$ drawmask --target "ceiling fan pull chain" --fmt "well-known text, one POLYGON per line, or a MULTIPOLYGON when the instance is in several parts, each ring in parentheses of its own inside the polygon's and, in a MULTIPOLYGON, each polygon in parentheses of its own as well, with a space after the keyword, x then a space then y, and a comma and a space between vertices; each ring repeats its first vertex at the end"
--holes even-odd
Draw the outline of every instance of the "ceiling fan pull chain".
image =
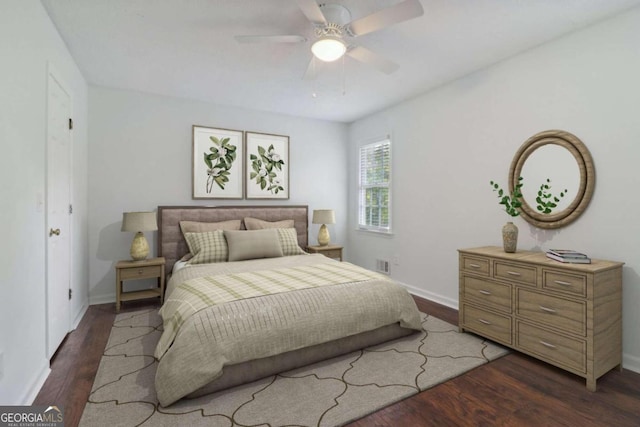
MULTIPOLYGON (((314 77, 313 81, 312 96, 313 98, 317 98, 317 78, 314 77)), ((317 77, 316 70, 316 60, 315 56, 312 56, 312 69, 313 73, 312 74, 317 77)))
POLYGON ((345 96, 346 94, 346 76, 345 61, 345 57, 343 54, 342 59, 342 95, 345 96))

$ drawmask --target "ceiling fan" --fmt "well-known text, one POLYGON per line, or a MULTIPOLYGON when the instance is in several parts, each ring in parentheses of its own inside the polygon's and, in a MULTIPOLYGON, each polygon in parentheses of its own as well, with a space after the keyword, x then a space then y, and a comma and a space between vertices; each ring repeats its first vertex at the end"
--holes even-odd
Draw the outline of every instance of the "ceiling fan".
MULTIPOLYGON (((362 46, 352 44, 349 39, 383 29, 392 25, 418 17, 423 15, 424 11, 419 0, 405 0, 393 6, 386 8, 364 17, 352 21, 350 11, 342 5, 333 3, 323 3, 319 4, 314 0, 297 0, 298 5, 302 12, 313 25, 316 38, 312 44, 311 49, 313 55, 303 79, 315 79, 315 67, 314 58, 327 62, 332 62, 346 55, 365 64, 369 65, 386 74, 390 74, 397 70, 399 66, 395 63, 381 56, 362 46)), ((241 35, 234 38, 240 43, 303 43, 307 41, 306 37, 298 35, 241 35)))

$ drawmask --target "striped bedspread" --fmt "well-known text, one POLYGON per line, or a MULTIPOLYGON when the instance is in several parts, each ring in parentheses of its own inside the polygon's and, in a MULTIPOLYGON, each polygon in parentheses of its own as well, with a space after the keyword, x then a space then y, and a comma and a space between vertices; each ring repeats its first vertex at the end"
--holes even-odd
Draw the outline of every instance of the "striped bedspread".
POLYGON ((180 327, 194 314, 208 307, 238 300, 322 286, 378 280, 388 280, 384 275, 347 263, 331 263, 329 264, 307 265, 288 268, 281 268, 215 276, 205 276, 192 279, 180 284, 166 301, 160 312, 164 320, 164 332, 155 351, 155 358, 160 359, 171 345, 180 327))
POLYGON ((155 389, 160 405, 166 406, 213 382, 222 375, 225 366, 235 365, 329 342, 395 324, 406 329, 421 330, 420 316, 413 299, 403 287, 386 277, 351 264, 335 261, 318 254, 258 260, 199 265, 184 268, 171 277, 167 286, 165 303, 161 311, 165 330, 154 353, 159 360, 156 373, 155 389))

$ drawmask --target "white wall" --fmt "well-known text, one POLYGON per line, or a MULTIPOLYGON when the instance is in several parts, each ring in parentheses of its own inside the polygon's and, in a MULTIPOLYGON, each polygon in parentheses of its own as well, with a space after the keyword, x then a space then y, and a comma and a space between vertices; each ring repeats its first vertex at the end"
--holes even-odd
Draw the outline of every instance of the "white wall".
MULTIPOLYGON (((114 267, 117 260, 129 258, 129 249, 133 235, 120 231, 123 211, 155 210, 158 205, 210 205, 309 204, 309 210, 327 208, 335 209, 338 223, 330 227, 333 242, 339 243, 346 241, 347 194, 347 125, 333 122, 305 119, 282 115, 210 104, 203 102, 90 86, 90 109, 89 197, 90 225, 90 299, 92 303, 111 302, 115 300, 115 276, 114 267), (285 135, 290 136, 290 200, 192 200, 191 176, 192 170, 192 127, 198 125, 285 135)), ((156 233, 146 233, 153 253, 156 254, 156 233)), ((319 226, 310 224, 310 242, 315 243, 319 226)), ((129 281, 130 290, 139 285, 129 281)))
POLYGON ((596 190, 587 211, 574 223, 559 230, 545 232, 530 226, 519 217, 514 221, 520 227, 519 248, 541 250, 557 247, 581 250, 596 258, 624 261, 624 366, 640 372, 640 249, 638 243, 640 232, 638 188, 640 184, 640 120, 637 113, 640 96, 640 8, 519 55, 384 111, 353 123, 350 127, 349 245, 353 262, 372 268, 375 258, 399 256, 399 265, 391 265, 394 278, 415 288, 418 293, 457 308, 458 298, 458 248, 501 244, 500 228, 510 218, 500 210, 488 181, 495 180, 506 186, 510 161, 519 147, 528 137, 542 130, 563 129, 580 137, 592 153, 596 169, 596 190), (363 140, 390 132, 393 137, 393 237, 382 237, 357 231, 357 147, 363 140))
POLYGON ((72 96, 72 110, 76 127, 72 134, 73 152, 73 183, 72 194, 75 210, 72 221, 73 244, 71 285, 74 292, 71 317, 76 322, 88 304, 87 223, 87 166, 87 84, 40 2, 33 0, 5 0, 0 3, 0 56, 2 63, 0 70, 0 140, 2 151, 0 158, 0 223, 4 225, 0 250, 0 350, 3 354, 0 383, 0 404, 30 404, 50 371, 45 348, 46 337, 45 290, 46 283, 45 260, 46 247, 45 210, 36 209, 37 199, 46 200, 46 137, 47 63, 51 62, 67 84, 72 96))

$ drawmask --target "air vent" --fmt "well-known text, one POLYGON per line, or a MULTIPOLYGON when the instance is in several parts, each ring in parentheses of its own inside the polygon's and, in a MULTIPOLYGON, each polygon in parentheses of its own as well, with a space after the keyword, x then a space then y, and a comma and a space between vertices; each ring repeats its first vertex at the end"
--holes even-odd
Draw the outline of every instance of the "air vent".
POLYGON ((380 273, 382 273, 388 275, 390 274, 390 262, 387 260, 377 259, 376 262, 376 271, 380 273))

